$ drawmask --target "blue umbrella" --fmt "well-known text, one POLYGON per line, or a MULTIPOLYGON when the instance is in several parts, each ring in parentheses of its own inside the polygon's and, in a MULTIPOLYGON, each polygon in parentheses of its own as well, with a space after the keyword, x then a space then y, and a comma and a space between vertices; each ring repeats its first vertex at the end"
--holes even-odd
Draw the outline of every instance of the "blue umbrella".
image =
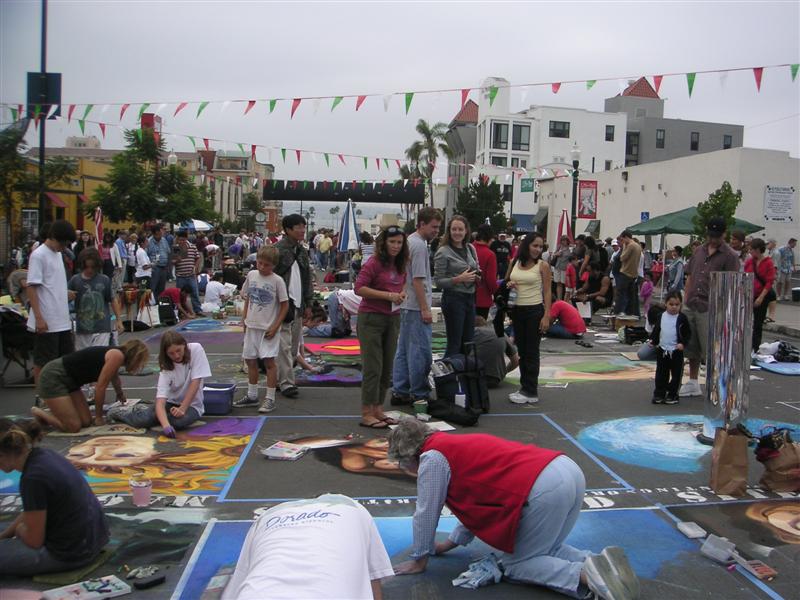
POLYGON ((178 228, 180 230, 188 230, 194 232, 201 232, 210 231, 214 227, 206 222, 201 220, 195 219, 190 219, 181 223, 178 228))
POLYGON ((348 199, 346 207, 339 232, 338 252, 346 252, 350 250, 357 250, 359 246, 359 234, 355 212, 353 208, 352 201, 348 199))

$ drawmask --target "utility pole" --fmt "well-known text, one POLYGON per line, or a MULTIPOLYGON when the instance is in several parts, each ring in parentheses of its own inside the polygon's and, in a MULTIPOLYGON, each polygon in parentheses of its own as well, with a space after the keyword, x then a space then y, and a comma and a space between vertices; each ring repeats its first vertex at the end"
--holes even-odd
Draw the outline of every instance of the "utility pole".
MULTIPOLYGON (((45 107, 50 107, 47 104, 48 95, 46 82, 47 78, 46 63, 47 39, 47 0, 42 0, 41 27, 41 65, 40 72, 43 79, 41 88, 40 108, 46 113, 40 118, 39 131, 39 227, 41 228, 45 221, 46 206, 45 185, 45 155, 47 111, 45 107)), ((27 107, 29 112, 31 107, 27 107)))

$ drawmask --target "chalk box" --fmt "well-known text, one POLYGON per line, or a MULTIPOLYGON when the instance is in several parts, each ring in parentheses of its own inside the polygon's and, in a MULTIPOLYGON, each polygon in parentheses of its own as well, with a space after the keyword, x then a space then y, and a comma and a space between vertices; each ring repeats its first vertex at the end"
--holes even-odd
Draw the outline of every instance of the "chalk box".
POLYGON ((49 590, 42 593, 43 600, 92 600, 104 598, 110 598, 131 593, 131 587, 114 575, 93 579, 49 590))
POLYGON ((205 415, 226 415, 230 414, 232 410, 233 398, 236 388, 236 383, 205 383, 203 389, 205 415))

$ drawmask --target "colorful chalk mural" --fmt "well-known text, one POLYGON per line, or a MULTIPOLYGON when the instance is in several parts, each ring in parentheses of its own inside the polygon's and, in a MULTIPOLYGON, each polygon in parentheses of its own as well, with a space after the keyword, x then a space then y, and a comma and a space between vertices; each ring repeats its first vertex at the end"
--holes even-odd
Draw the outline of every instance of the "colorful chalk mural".
MULTIPOLYGON (((700 461, 711 451, 711 447, 697 442, 696 437, 702 430, 703 418, 699 415, 671 415, 622 418, 598 423, 581 430, 578 436, 579 442, 591 452, 623 463, 673 473, 698 473, 703 467, 700 461)), ((768 425, 790 428, 795 439, 800 437, 800 425, 780 422, 770 422, 759 419, 748 419, 747 426, 755 434, 768 425)))
MULTIPOLYGON (((244 331, 239 318, 221 320, 205 318, 183 321, 173 329, 182 334, 188 342, 207 343, 211 341, 218 342, 239 342, 243 339, 244 331)), ((162 329, 145 340, 147 344, 154 344, 159 342, 163 333, 168 329, 162 329)))
MULTIPOLYGON (((543 355, 541 359, 539 384, 556 383, 570 383, 616 381, 639 381, 653 379, 655 371, 655 363, 643 362, 633 362, 623 357, 616 355, 605 355, 594 357, 575 355, 543 355)), ((519 384, 520 376, 519 368, 507 374, 506 380, 514 384, 519 384)))

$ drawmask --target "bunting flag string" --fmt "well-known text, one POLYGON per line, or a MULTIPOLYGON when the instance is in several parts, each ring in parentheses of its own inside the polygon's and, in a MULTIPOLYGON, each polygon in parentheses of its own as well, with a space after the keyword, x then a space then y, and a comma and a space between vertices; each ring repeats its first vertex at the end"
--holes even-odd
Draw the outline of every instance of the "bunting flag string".
MULTIPOLYGON (((276 98, 197 100, 162 101, 157 104, 159 112, 168 105, 175 105, 174 118, 190 104, 199 104, 195 118, 199 118, 209 104, 242 103, 244 115, 248 114, 255 106, 257 102, 268 102, 270 115, 274 112, 278 102, 291 100, 290 118, 292 118, 303 100, 331 100, 331 113, 346 98, 354 98, 357 112, 370 96, 383 96, 384 111, 388 112, 392 97, 398 95, 404 97, 404 113, 408 115, 415 96, 419 94, 438 94, 451 92, 460 93, 461 107, 465 106, 472 87, 451 88, 418 90, 385 94, 361 94, 276 98)), ((697 75, 713 73, 717 74, 744 71, 752 71, 756 79, 757 92, 760 92, 764 69, 789 67, 792 82, 796 81, 800 63, 783 63, 782 64, 702 70, 691 72, 673 72, 652 76, 655 90, 659 94, 664 77, 685 77, 691 98, 697 75)), ((494 102, 499 89, 540 87, 549 86, 552 93, 557 94, 563 84, 583 83, 587 91, 593 89, 598 82, 620 81, 624 82, 641 77, 640 75, 618 77, 596 77, 588 79, 537 82, 489 86, 486 90, 488 92, 490 105, 494 102)), ((120 122, 123 119, 129 107, 137 102, 109 102, 79 103, 68 104, 68 122, 70 122, 76 106, 84 107, 83 121, 87 121, 89 113, 95 105, 120 106, 120 122)), ((150 102, 145 103, 139 102, 141 106, 149 108, 150 102)))

